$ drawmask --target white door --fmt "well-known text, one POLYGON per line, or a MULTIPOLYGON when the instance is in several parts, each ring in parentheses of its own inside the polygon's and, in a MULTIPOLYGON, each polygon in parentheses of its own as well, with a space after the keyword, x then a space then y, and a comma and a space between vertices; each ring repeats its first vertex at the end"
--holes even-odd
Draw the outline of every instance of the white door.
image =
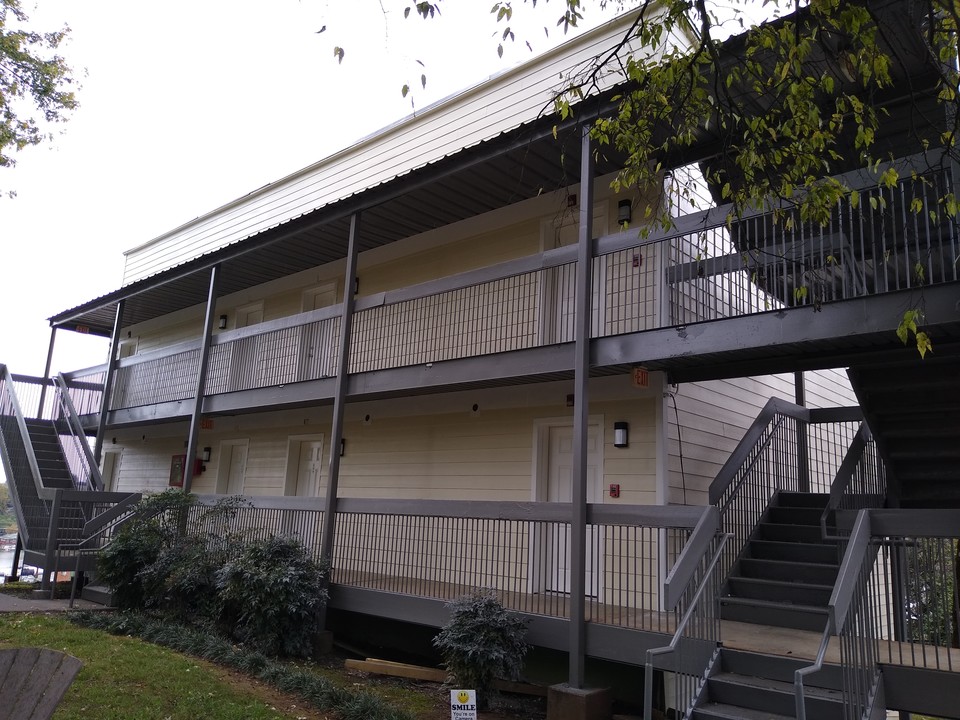
POLYGON ((221 455, 222 468, 220 479, 221 492, 224 494, 233 495, 243 494, 245 473, 247 461, 247 443, 224 444, 221 455))
MULTIPOLYGON (((573 426, 549 427, 546 496, 547 502, 572 502, 573 426)), ((551 592, 570 593, 570 562, 571 546, 568 525, 556 525, 546 549, 547 554, 546 591, 551 592)), ((588 597, 599 597, 602 572, 602 533, 599 527, 587 527, 586 591, 588 597)), ((587 503, 602 503, 600 484, 601 471, 598 466, 600 434, 600 427, 591 425, 588 430, 587 503)))
MULTIPOLYGON (((541 335, 544 345, 574 341, 576 309, 576 264, 567 264, 542 273, 544 290, 541 335)), ((547 250, 576 244, 579 240, 579 212, 574 212, 561 218, 543 223, 541 228, 543 249, 547 250)), ((591 319, 593 335, 599 329, 601 320, 604 316, 605 286, 606 282, 605 263, 600 260, 593 263, 592 282, 592 312, 591 319)), ((596 238, 607 234, 606 206, 601 203, 594 207, 593 234, 596 238)))
POLYGON ((322 467, 322 451, 323 445, 322 441, 306 441, 300 443, 300 449, 296 482, 294 495, 301 497, 315 497, 319 496, 322 467))
MULTIPOLYGON (((327 320, 306 325, 299 327, 299 380, 310 380, 333 375, 335 340, 334 333, 335 325, 332 321, 327 320)), ((307 312, 331 306, 337 303, 336 283, 332 282, 304 291, 302 298, 302 311, 307 312)))

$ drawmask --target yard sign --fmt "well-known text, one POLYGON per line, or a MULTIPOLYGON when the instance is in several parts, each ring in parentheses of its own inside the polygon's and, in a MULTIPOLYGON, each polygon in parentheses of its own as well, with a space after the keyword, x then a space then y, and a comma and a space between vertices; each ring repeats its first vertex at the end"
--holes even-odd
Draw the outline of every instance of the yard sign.
POLYGON ((451 703, 451 720, 477 720, 476 697, 476 690, 468 690, 460 689, 450 691, 451 703))

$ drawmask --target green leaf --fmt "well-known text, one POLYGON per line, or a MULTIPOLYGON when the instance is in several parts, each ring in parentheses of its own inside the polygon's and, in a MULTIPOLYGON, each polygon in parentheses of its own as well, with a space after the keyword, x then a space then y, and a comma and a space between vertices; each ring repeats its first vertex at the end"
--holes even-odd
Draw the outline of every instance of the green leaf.
POLYGON ((920 354, 922 359, 925 358, 926 352, 932 352, 933 347, 930 338, 926 333, 921 331, 916 334, 917 349, 920 354))

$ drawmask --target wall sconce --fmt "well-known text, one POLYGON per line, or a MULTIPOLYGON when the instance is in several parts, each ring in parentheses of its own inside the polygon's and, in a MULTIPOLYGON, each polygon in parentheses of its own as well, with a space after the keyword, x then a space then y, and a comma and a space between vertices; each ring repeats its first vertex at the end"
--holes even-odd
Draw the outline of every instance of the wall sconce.
POLYGON ((614 447, 620 448, 624 448, 628 447, 629 440, 628 436, 629 430, 629 426, 627 422, 623 421, 618 421, 614 423, 614 447))
POLYGON ((340 447, 339 456, 342 457, 345 455, 345 448, 346 442, 345 438, 341 438, 340 443, 340 447))
POLYGON ((630 223, 632 219, 632 202, 629 200, 621 200, 618 204, 618 209, 617 220, 620 225, 626 225, 630 223))
POLYGON ((225 313, 219 316, 218 328, 222 330, 227 328, 228 317, 225 313))
POLYGON ((206 463, 211 460, 212 447, 204 447, 202 453, 202 461, 206 463))
POLYGON ((353 294, 356 295, 359 293, 360 280, 358 276, 355 276, 354 281, 354 285, 353 294))

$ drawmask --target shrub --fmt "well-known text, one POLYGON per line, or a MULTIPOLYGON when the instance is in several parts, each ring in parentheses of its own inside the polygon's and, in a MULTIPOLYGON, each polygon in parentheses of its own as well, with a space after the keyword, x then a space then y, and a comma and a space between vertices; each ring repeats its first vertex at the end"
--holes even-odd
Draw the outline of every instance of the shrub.
POLYGON ((116 603, 122 609, 137 609, 156 604, 156 600, 160 594, 164 575, 158 571, 157 563, 177 542, 181 520, 185 518, 194 498, 175 489, 142 499, 132 519, 122 525, 110 544, 101 551, 98 561, 98 574, 112 589, 116 603))
POLYGON ((194 510, 197 505, 195 497, 175 489, 142 499, 133 518, 122 526, 113 540, 100 554, 97 571, 113 591, 116 602, 121 609, 152 609, 174 618, 213 621, 219 614, 215 583, 216 573, 229 555, 239 552, 239 538, 222 531, 243 501, 236 497, 224 498, 211 507, 194 510))
POLYGON ((458 687, 476 689, 478 696, 478 704, 485 708, 495 679, 515 680, 519 678, 528 646, 524 640, 526 622, 506 610, 491 590, 482 590, 449 603, 451 618, 432 642, 440 651, 451 679, 458 687))
POLYGON ((314 639, 319 627, 319 613, 327 598, 324 569, 310 558, 301 544, 293 538, 274 536, 245 546, 237 558, 226 563, 216 575, 221 607, 220 623, 235 639, 272 655, 308 656, 312 652, 314 639))

